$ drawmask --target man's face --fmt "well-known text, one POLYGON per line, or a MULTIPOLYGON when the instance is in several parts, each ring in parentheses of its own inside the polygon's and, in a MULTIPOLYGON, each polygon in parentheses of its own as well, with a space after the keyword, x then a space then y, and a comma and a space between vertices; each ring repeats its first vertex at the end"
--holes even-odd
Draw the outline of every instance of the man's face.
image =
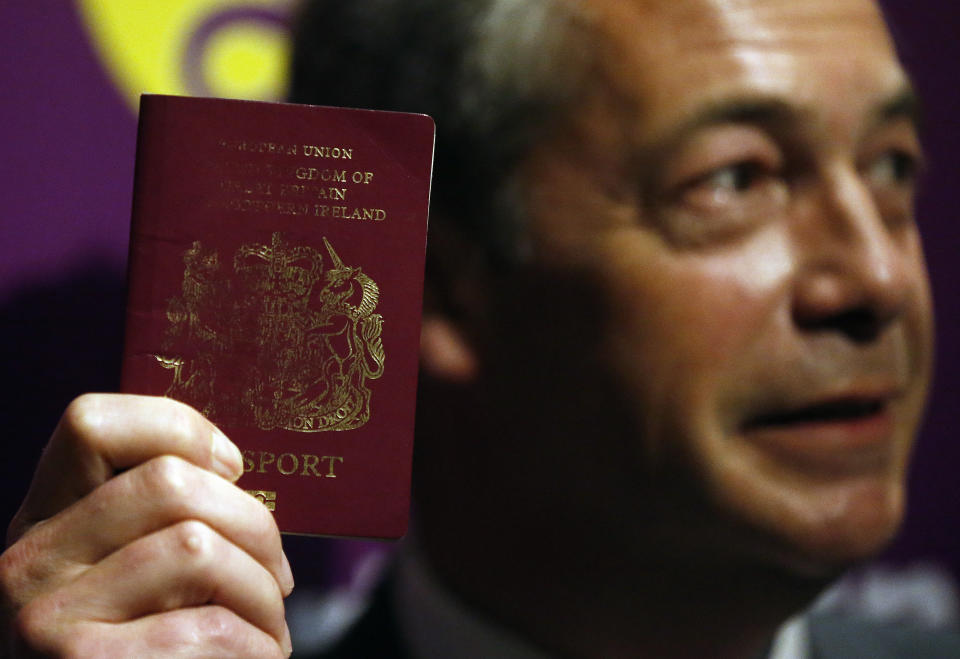
POLYGON ((928 384, 931 355, 931 311, 926 273, 912 208, 919 151, 908 84, 876 7, 866 0, 598 0, 587 3, 600 54, 596 87, 565 128, 535 150, 522 170, 528 184, 534 250, 538 261, 586 270, 599 282, 610 318, 603 335, 603 357, 624 387, 639 439, 633 450, 642 471, 682 469, 712 517, 744 530, 774 555, 809 566, 840 563, 876 551, 895 531, 902 516, 905 470, 928 384))

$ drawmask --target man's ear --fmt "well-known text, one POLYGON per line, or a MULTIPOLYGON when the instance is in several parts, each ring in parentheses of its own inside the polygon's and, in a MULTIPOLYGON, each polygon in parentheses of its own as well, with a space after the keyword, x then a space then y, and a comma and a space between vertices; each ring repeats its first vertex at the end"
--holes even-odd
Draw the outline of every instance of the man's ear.
POLYGON ((437 380, 464 384, 473 380, 477 376, 478 366, 475 351, 469 341, 453 321, 445 316, 425 311, 422 322, 420 340, 420 366, 424 373, 437 380))
POLYGON ((486 258, 476 246, 476 241, 465 240, 455 223, 444 217, 432 217, 428 240, 425 280, 423 316, 420 339, 420 365, 424 374, 438 381, 464 385, 476 377, 480 368, 479 355, 475 341, 484 315, 486 258))

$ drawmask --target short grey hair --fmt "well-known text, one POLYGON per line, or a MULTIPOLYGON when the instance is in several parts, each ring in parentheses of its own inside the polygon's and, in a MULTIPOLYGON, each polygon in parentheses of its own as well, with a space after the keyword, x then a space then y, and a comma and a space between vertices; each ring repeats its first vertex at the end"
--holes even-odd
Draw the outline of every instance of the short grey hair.
POLYGON ((438 127, 431 223, 443 218, 456 222, 469 238, 479 241, 495 261, 516 261, 522 251, 523 213, 514 176, 518 163, 533 144, 561 118, 581 89, 589 62, 579 7, 569 0, 315 0, 303 4, 296 25, 290 98, 295 102, 420 112, 432 115, 438 127))

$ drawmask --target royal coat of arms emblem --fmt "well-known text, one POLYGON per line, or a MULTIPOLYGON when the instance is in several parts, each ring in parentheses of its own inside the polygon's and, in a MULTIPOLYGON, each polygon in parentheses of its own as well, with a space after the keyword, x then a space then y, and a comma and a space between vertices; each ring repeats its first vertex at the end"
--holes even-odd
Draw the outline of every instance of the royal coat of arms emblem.
POLYGON ((322 253, 308 245, 290 245, 280 233, 274 233, 269 244, 243 244, 225 264, 217 251, 195 241, 183 256, 185 266, 181 295, 169 299, 166 314, 170 324, 163 345, 164 353, 153 355, 161 367, 172 370, 172 380, 165 394, 194 406, 217 424, 251 426, 264 430, 281 429, 300 432, 342 431, 360 427, 371 418, 371 392, 367 381, 379 378, 384 372, 385 355, 381 338, 383 319, 376 311, 380 293, 377 284, 360 267, 346 265, 326 238, 322 238, 330 262, 325 265, 322 253))

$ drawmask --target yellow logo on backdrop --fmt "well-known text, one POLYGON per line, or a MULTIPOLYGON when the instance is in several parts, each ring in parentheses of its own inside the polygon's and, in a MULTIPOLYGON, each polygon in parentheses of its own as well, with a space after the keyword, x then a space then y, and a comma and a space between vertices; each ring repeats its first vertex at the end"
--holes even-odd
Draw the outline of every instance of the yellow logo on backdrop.
POLYGON ((77 4, 100 57, 124 96, 137 108, 139 95, 143 92, 273 100, 281 99, 285 93, 289 47, 288 20, 290 0, 153 0, 77 0, 77 4))

